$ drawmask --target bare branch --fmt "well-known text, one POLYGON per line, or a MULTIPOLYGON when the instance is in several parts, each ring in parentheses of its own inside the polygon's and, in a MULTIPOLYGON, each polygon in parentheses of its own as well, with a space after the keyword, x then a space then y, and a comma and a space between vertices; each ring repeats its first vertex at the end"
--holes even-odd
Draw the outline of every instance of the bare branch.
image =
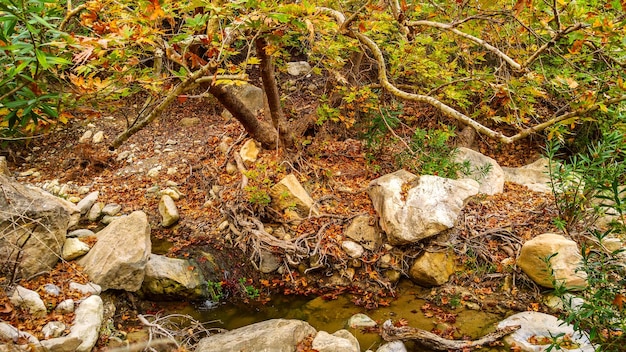
POLYGON ((578 30, 585 27, 586 25, 582 23, 578 23, 574 25, 567 28, 562 31, 556 33, 552 38, 552 39, 543 45, 524 62, 522 66, 523 68, 527 68, 546 50, 553 45, 559 40, 565 36, 570 33, 578 30))
POLYGON ((410 21, 405 24, 410 27, 421 26, 426 26, 433 27, 446 30, 451 32, 462 37, 472 41, 484 47, 498 56, 508 63, 512 68, 519 71, 524 67, 518 63, 513 59, 495 47, 485 41, 484 40, 463 32, 453 27, 453 25, 444 23, 422 20, 418 21, 410 21))
POLYGON ((82 4, 75 8, 71 10, 70 11, 71 6, 71 2, 68 0, 68 12, 62 21, 59 25, 58 29, 59 31, 63 31, 65 27, 71 18, 81 12, 82 10, 87 8, 87 4, 85 3, 82 4))

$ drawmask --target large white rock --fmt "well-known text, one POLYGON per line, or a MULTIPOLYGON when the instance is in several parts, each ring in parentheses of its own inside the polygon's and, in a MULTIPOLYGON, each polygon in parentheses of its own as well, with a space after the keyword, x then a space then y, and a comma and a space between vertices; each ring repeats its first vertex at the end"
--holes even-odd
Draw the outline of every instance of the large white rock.
POLYGON ((77 238, 68 238, 65 242, 63 247, 62 254, 62 258, 65 260, 73 260, 89 252, 90 248, 88 245, 77 238))
POLYGON ((99 194, 99 191, 95 191, 90 193, 81 200, 76 206, 79 210, 81 214, 87 214, 87 213, 96 202, 98 198, 99 194))
POLYGON ((361 244, 364 248, 372 251, 375 250, 382 245, 382 236, 379 229, 375 226, 370 224, 370 216, 358 216, 353 219, 351 223, 344 232, 345 236, 354 240, 361 244))
POLYGON ((550 182, 548 163, 548 159, 544 158, 541 158, 532 163, 518 168, 502 167, 505 177, 505 181, 520 184, 525 186, 531 190, 537 192, 548 193, 552 193, 550 182))
POLYGON ((579 347, 575 349, 566 349, 562 348, 561 350, 571 352, 593 352, 595 349, 586 336, 574 331, 572 326, 560 320, 553 316, 543 313, 527 311, 515 314, 500 322, 497 327, 499 329, 509 326, 516 325, 521 325, 521 328, 509 335, 505 336, 503 340, 507 345, 521 348, 521 351, 533 352, 546 351, 550 345, 536 345, 529 342, 531 336, 535 339, 545 337, 547 341, 551 341, 553 337, 562 334, 569 335, 574 343, 576 343, 579 347))
POLYGON ((29 342, 34 344, 38 343, 38 339, 34 336, 26 332, 21 331, 9 324, 4 322, 0 322, 0 340, 5 341, 16 341, 19 339, 23 339, 29 342))
POLYGON ((538 236, 524 243, 517 260, 517 264, 533 281, 542 286, 546 287, 553 288, 553 278, 562 283, 569 289, 582 289, 587 286, 586 277, 586 273, 577 270, 581 264, 582 257, 580 251, 576 242, 568 239, 561 235, 552 233, 547 233, 538 236), (544 259, 551 256, 549 268, 544 259))
POLYGON ((159 255, 151 254, 145 269, 145 277, 142 286, 142 291, 148 295, 163 298, 171 298, 176 297, 186 299, 200 299, 203 295, 202 285, 204 281, 199 269, 195 268, 190 270, 191 263, 187 260, 167 257, 159 255))
POLYGON ((99 330, 103 320, 104 307, 102 299, 98 295, 93 295, 83 300, 75 311, 75 316, 73 324, 70 329, 70 333, 66 336, 69 338, 78 338, 82 340, 81 344, 76 349, 77 352, 90 352, 95 345, 99 336, 99 330))
POLYGON ((417 176, 405 170, 401 170, 385 175, 370 182, 368 193, 380 218, 380 226, 387 235, 389 242, 394 245, 412 243, 436 235, 442 231, 453 227, 467 199, 478 193, 479 185, 476 181, 471 179, 453 180, 429 175, 417 176))
POLYGON ((270 193, 272 207, 280 211, 287 209, 295 210, 301 217, 308 217, 310 212, 313 214, 317 214, 316 208, 311 209, 315 203, 308 193, 302 186, 297 179, 295 175, 289 174, 271 188, 270 193))
POLYGON ((17 277, 28 277, 38 273, 51 270, 60 258, 62 247, 66 238, 67 229, 78 222, 80 215, 79 211, 73 204, 42 190, 38 188, 23 186, 11 178, 0 174, 0 210, 0 235, 0 263, 13 263, 18 261, 17 272, 17 277))
POLYGON ((349 331, 342 329, 332 334, 332 335, 324 331, 319 331, 313 340, 312 345, 312 349, 321 352, 360 352, 360 347, 358 341, 349 331))
POLYGON ((91 281, 101 286, 103 290, 110 289, 120 289, 132 292, 136 291, 140 288, 144 278, 146 265, 151 251, 150 228, 146 214, 141 211, 136 211, 127 216, 116 220, 96 234, 98 241, 87 254, 77 261, 81 265, 91 281))
POLYGON ((459 177, 468 177, 477 181, 480 185, 479 192, 485 194, 491 195, 503 192, 505 179, 504 172, 498 163, 493 159, 469 148, 459 147, 454 157, 454 161, 461 163, 468 162, 470 167, 467 174, 459 172, 459 177))
POLYGON ((221 334, 216 334, 200 340, 195 351, 202 352, 294 352, 298 343, 308 336, 316 334, 316 330, 306 322, 298 320, 275 319, 265 321, 253 324, 221 334))
POLYGON ((407 352, 407 350, 403 342, 401 341, 394 341, 383 344, 375 351, 378 352, 407 352))
POLYGON ((180 217, 178 210, 173 199, 168 195, 162 195, 158 207, 159 212, 162 218, 161 226, 168 227, 173 225, 179 221, 180 217))

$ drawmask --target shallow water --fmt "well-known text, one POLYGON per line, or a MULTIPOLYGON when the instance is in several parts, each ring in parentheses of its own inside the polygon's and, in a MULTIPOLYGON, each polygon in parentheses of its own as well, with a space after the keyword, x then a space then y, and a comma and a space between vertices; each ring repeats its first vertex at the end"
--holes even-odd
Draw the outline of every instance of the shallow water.
MULTIPOLYGON (((352 303, 349 295, 340 296, 337 300, 326 301, 320 297, 279 296, 273 297, 270 302, 263 306, 222 304, 213 309, 208 310, 198 306, 169 303, 159 305, 169 313, 175 313, 188 314, 201 322, 214 321, 219 321, 209 326, 222 328, 230 330, 261 321, 278 318, 305 320, 315 328, 332 333, 341 329, 348 329, 359 341, 362 351, 369 349, 375 350, 383 342, 379 335, 372 333, 364 333, 359 329, 353 329, 347 326, 348 319, 353 315, 359 313, 364 313, 381 324, 388 319, 395 321, 405 318, 409 326, 423 329, 429 331, 434 328, 445 329, 447 323, 439 323, 436 317, 426 317, 420 308, 427 302, 417 297, 422 297, 429 292, 414 286, 409 283, 405 283, 398 286, 398 298, 390 303, 389 307, 381 307, 375 310, 367 310, 352 303)), ((450 324, 458 329, 458 336, 470 336, 473 340, 495 330, 495 325, 505 317, 499 314, 495 314, 461 308, 450 312, 457 315, 455 324, 450 324)), ((408 351, 429 351, 407 343, 408 351)), ((508 351, 503 349, 483 349, 480 351, 508 351)))

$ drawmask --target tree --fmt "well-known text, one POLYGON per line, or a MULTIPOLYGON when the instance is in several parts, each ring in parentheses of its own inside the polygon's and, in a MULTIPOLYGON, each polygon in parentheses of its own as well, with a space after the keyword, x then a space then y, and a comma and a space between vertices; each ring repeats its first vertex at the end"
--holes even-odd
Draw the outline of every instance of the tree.
POLYGON ((292 144, 294 136, 289 135, 275 73, 289 57, 288 48, 303 48, 317 71, 332 77, 334 90, 340 97, 321 107, 326 116, 350 126, 358 119, 368 118, 368 113, 360 114, 349 95, 362 95, 363 89, 381 95, 386 91, 397 99, 429 104, 443 114, 480 133, 504 143, 510 143, 549 128, 549 137, 562 137, 584 121, 620 120, 626 98, 624 78, 624 5, 618 1, 540 2, 520 0, 506 4, 489 0, 471 1, 409 3, 403 0, 371 1, 308 1, 293 3, 274 1, 125 1, 91 0, 74 9, 69 4, 61 27, 72 31, 68 48, 80 49, 74 55, 74 68, 66 73, 69 80, 81 91, 115 99, 139 91, 150 92, 144 109, 112 143, 114 148, 158 116, 174 100, 213 96, 241 122, 250 135, 267 147, 292 144), (247 81, 247 73, 258 66, 269 104, 269 123, 258 118, 240 103, 229 87, 247 81), (363 74, 362 67, 373 63, 375 75, 363 74), (200 94, 189 93, 202 87, 206 91, 200 94))

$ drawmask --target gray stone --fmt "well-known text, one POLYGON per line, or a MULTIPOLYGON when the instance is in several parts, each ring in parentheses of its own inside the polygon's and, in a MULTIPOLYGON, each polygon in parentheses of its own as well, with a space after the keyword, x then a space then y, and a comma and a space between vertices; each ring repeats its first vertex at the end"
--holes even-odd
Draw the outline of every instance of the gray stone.
POLYGON ((70 282, 69 287, 70 291, 76 291, 81 293, 85 295, 89 294, 94 295, 98 295, 102 292, 102 288, 100 285, 93 283, 82 284, 74 282, 70 282))
POLYGON ((504 342, 509 346, 515 346, 522 349, 521 351, 535 352, 548 350, 549 344, 543 345, 532 344, 529 340, 532 336, 534 339, 545 337, 548 341, 552 341, 552 337, 558 336, 561 334, 570 336, 572 341, 579 348, 571 349, 567 349, 568 352, 593 352, 595 349, 586 336, 575 331, 571 325, 552 316, 547 314, 536 312, 528 311, 515 314, 498 323, 497 328, 500 329, 508 326, 517 325, 521 325, 520 329, 504 337, 504 342))
POLYGON ((316 330, 306 322, 298 320, 275 319, 265 321, 253 324, 221 334, 216 334, 202 339, 198 344, 195 352, 241 352, 245 351, 256 352, 294 352, 297 344, 307 337, 316 333, 316 330))
POLYGON ((332 334, 330 334, 324 331, 319 331, 313 340, 312 345, 312 349, 321 352, 360 352, 360 347, 357 339, 347 330, 340 330, 332 334))
POLYGON ((77 223, 80 215, 77 208, 71 203, 50 194, 38 188, 24 186, 6 176, 0 175, 0 186, 2 190, 0 194, 0 234, 0 263, 12 263, 18 261, 17 272, 17 277, 28 277, 41 272, 51 270, 57 262, 61 255, 61 250, 66 238, 67 229, 77 223))
POLYGON ((165 227, 169 227, 175 224, 179 221, 180 217, 176 206, 173 199, 167 195, 163 195, 159 203, 158 208, 160 214, 162 218, 161 226, 165 227))
POLYGON ((75 352, 82 342, 82 339, 78 337, 72 337, 66 336, 64 337, 59 337, 47 340, 40 341, 38 346, 36 346, 37 352, 40 346, 45 352, 75 352))
POLYGON ((293 174, 289 174, 270 189, 270 194, 272 207, 280 211, 287 210, 294 210, 300 217, 308 217, 310 212, 315 215, 318 213, 314 207, 314 202, 308 193, 302 186, 293 174))
POLYGON ((10 302, 15 306, 28 310, 30 314, 34 316, 41 317, 47 314, 46 306, 38 293, 34 291, 25 288, 21 286, 17 286, 14 291, 10 298, 10 302))
POLYGON ((170 299, 174 298, 196 300, 205 296, 202 287, 204 280, 200 270, 196 268, 190 271, 191 263, 187 260, 167 257, 159 255, 151 254, 145 269, 145 277, 142 286, 142 291, 153 298, 165 298, 170 299))
POLYGON ((38 339, 34 336, 26 332, 21 331, 11 325, 4 322, 0 322, 0 341, 16 341, 21 338, 26 340, 30 343, 34 343, 34 344, 38 343, 38 339))
POLYGON ((95 191, 90 193, 81 200, 76 206, 82 215, 87 214, 87 213, 95 203, 97 200, 99 195, 99 191, 95 191))
MULTIPOLYGON (((226 89, 234 90, 233 91, 235 95, 253 114, 257 114, 264 109, 265 105, 265 101, 264 94, 262 89, 250 84, 244 84, 239 86, 230 86, 226 89)), ((231 118, 232 114, 225 109, 221 117, 227 118, 231 118)))
POLYGON ((190 127, 198 125, 201 121, 200 118, 196 117, 185 117, 180 120, 180 122, 181 126, 186 127, 190 127))
POLYGON ((411 267, 409 273, 409 277, 418 284, 424 286, 438 286, 447 282, 455 270, 455 261, 453 253, 443 252, 424 252, 421 256, 417 258, 411 267))
POLYGON ((133 292, 139 289, 144 278, 146 264, 151 251, 150 228, 146 214, 140 211, 136 211, 125 217, 118 219, 97 233, 98 241, 87 254, 77 261, 83 267, 85 272, 93 282, 102 286, 103 290, 112 289, 121 289, 133 292))
POLYGON ((272 272, 279 268, 282 262, 277 256, 272 253, 267 251, 261 250, 260 256, 260 260, 259 271, 267 274, 272 272))
POLYGON ((505 181, 523 185, 535 192, 552 193, 550 182, 548 163, 548 159, 544 158, 541 158, 532 163, 518 168, 502 167, 505 177, 505 181))
POLYGON ((115 221, 123 218, 127 216, 125 215, 121 215, 113 216, 105 215, 100 221, 102 224, 107 225, 108 225, 115 221))
POLYGON ((394 341, 383 344, 375 351, 378 352, 407 352, 407 350, 403 342, 401 341, 394 341))
POLYGON ((290 75, 295 76, 299 76, 304 75, 310 72, 311 71, 311 67, 309 63, 305 61, 299 61, 297 62, 288 62, 287 65, 287 71, 290 75))
POLYGON ((76 349, 77 352, 90 352, 95 345, 99 336, 99 330, 103 320, 103 314, 104 308, 102 299, 96 295, 92 295, 82 301, 75 311, 75 316, 73 324, 67 337, 72 338, 78 338, 82 340, 81 344, 76 349))
POLYGON ((346 240, 341 243, 342 248, 350 257, 354 258, 358 258, 362 256, 363 255, 364 249, 362 246, 355 242, 347 240, 346 240))
POLYGON ((366 249, 373 251, 382 245, 382 235, 376 226, 370 225, 370 217, 365 215, 354 218, 351 223, 345 231, 345 236, 358 242, 366 249))
POLYGON ((55 309, 58 313, 65 314, 74 312, 75 304, 73 299, 67 299, 62 301, 58 304, 57 305, 55 309))
POLYGON ((42 328, 42 332, 44 335, 45 339, 60 337, 63 333, 66 327, 66 326, 63 322, 55 321, 50 321, 42 328))
POLYGON ((62 258, 65 260, 73 260, 89 252, 90 248, 88 245, 77 238, 68 238, 65 242, 63 247, 62 254, 62 258))
POLYGON ((104 138, 104 132, 102 131, 97 131, 93 136, 92 141, 94 144, 98 144, 102 142, 103 142, 104 138))
POLYGON ((88 229, 76 229, 78 230, 71 231, 71 232, 67 234, 67 237, 74 238, 72 237, 79 238, 95 236, 95 233, 92 231, 88 229))
POLYGON ((121 210, 122 209, 121 205, 113 203, 109 203, 104 206, 102 210, 102 214, 110 216, 114 216, 118 214, 121 210))
POLYGON ((88 130, 83 133, 83 134, 79 139, 79 143, 87 143, 91 140, 93 135, 93 131, 89 130, 88 130))
POLYGON ((385 175, 370 182, 368 193, 380 218, 380 226, 387 235, 388 241, 393 245, 414 243, 418 241, 435 235, 445 230, 453 227, 467 199, 478 193, 479 185, 476 181, 470 179, 454 180, 428 175, 417 176, 405 170, 400 170, 393 173, 385 175))
POLYGON ((586 273, 578 270, 581 264, 582 257, 580 251, 576 242, 565 238, 561 235, 552 233, 547 233, 538 236, 524 243, 517 259, 517 266, 521 268, 533 281, 542 286, 552 288, 554 287, 553 280, 560 282, 567 288, 571 290, 579 290, 583 289, 587 286, 586 277, 586 273), (551 257, 550 262, 550 267, 546 264, 545 258, 551 257))
POLYGON ((480 184, 479 193, 491 195, 501 193, 503 192, 505 179, 504 172, 497 162, 493 159, 471 149, 463 147, 459 147, 454 157, 454 161, 461 163, 468 162, 470 167, 469 168, 468 173, 459 172, 459 178, 468 177, 475 180, 480 184))

